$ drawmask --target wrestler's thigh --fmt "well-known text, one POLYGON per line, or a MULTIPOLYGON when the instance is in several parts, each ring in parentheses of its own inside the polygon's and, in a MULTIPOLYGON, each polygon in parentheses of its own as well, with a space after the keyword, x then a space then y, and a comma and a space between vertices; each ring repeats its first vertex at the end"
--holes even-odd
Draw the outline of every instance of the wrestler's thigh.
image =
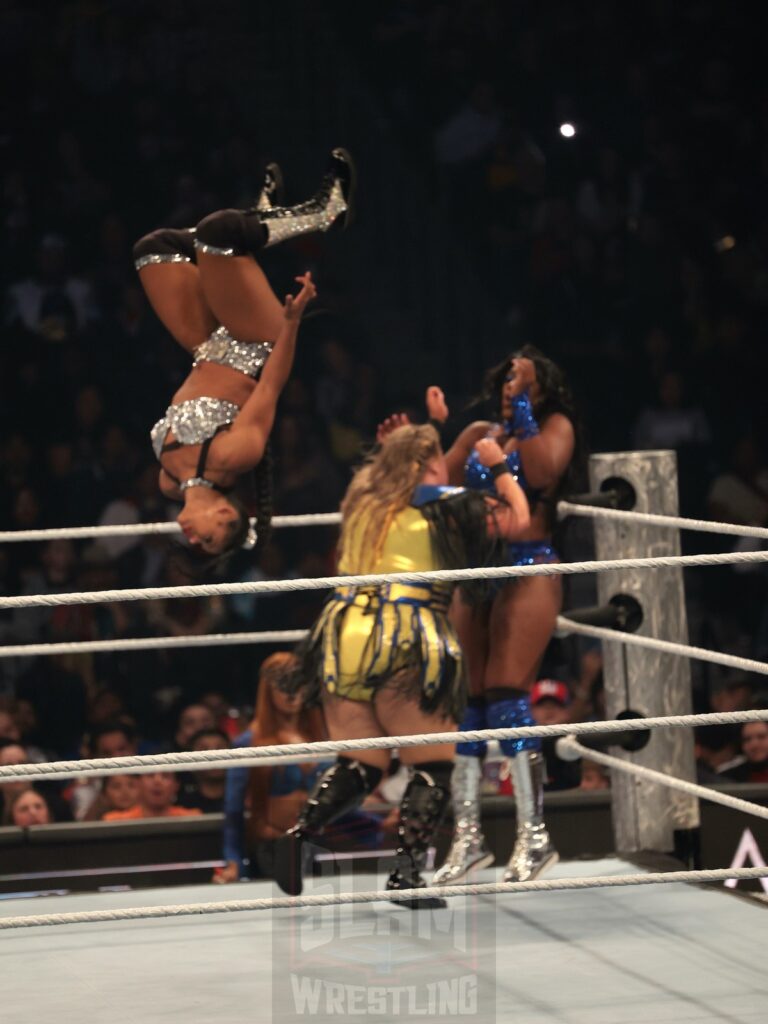
MULTIPOLYGON (((371 738, 382 735, 382 725, 377 719, 372 703, 325 695, 323 702, 323 709, 329 738, 334 740, 371 738)), ((390 760, 390 750, 363 750, 348 752, 348 756, 357 758, 362 763, 386 770, 390 760)))
POLYGON ((469 686, 470 696, 482 696, 489 650, 489 606, 473 608, 465 604, 457 587, 449 613, 450 620, 456 630, 464 656, 469 686))
POLYGON ((559 577, 527 577, 506 585, 494 600, 491 610, 489 629, 489 651, 484 680, 485 688, 503 686, 527 689, 534 682, 546 648, 551 638, 562 603, 562 584, 559 577))

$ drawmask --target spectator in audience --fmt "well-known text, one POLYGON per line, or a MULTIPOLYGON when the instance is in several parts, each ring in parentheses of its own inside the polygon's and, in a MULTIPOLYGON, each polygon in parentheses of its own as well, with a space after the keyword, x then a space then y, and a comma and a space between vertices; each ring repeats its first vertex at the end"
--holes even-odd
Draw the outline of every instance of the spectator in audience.
POLYGON ((112 758, 137 755, 138 751, 138 741, 135 729, 130 724, 118 719, 110 721, 103 722, 91 731, 89 745, 89 756, 93 758, 112 758))
POLYGON ((704 411, 700 407, 689 404, 686 400, 683 375, 674 371, 667 371, 660 380, 656 404, 641 412, 634 429, 634 444, 637 449, 679 449, 689 446, 703 446, 711 443, 712 431, 704 411))
MULTIPOLYGON (((182 807, 196 808, 202 813, 217 813, 223 811, 227 770, 222 767, 204 770, 194 771, 182 781, 178 803, 182 807)), ((231 745, 228 736, 217 728, 207 728, 199 731, 191 737, 188 749, 194 751, 209 751, 227 749, 231 745)))
MULTIPOLYGON (((244 817, 246 802, 250 803, 251 813, 248 844, 253 850, 259 842, 276 838, 293 825, 318 774, 325 770, 327 764, 309 763, 305 765, 288 765, 254 769, 236 768, 227 770, 224 833, 223 840, 225 866, 214 874, 213 882, 224 883, 237 881, 244 872, 243 858, 246 843, 244 817)), ((275 652, 263 662, 260 670, 255 716, 248 730, 235 740, 234 747, 258 746, 276 743, 303 742, 327 738, 321 712, 317 709, 310 711, 302 708, 300 696, 284 694, 281 689, 281 682, 298 671, 299 660, 291 652, 275 652)))
POLYGON ((768 520, 768 472, 755 436, 748 434, 739 439, 731 453, 729 470, 713 479, 707 498, 708 513, 712 519, 749 525, 764 526, 768 520))
POLYGON ((21 729, 15 716, 10 710, 0 707, 0 740, 4 740, 13 741, 17 743, 21 741, 21 729))
POLYGON ((89 285, 86 281, 71 274, 66 242, 60 235, 48 234, 42 240, 38 249, 36 273, 14 285, 7 291, 8 316, 11 323, 17 321, 30 331, 53 343, 68 342, 74 333, 85 328, 94 316, 89 285))
POLYGON ((175 749, 179 751, 189 750, 192 737, 203 731, 216 730, 215 716, 207 705, 199 703, 194 703, 183 707, 179 714, 174 737, 175 749))
MULTIPOLYGON (((0 767, 29 763, 27 751, 16 739, 0 737, 0 767)), ((0 821, 6 825, 10 820, 10 806, 14 797, 29 788, 29 781, 7 781, 0 784, 0 821)))
POLYGON ((179 817, 199 815, 200 810, 177 806, 177 799, 179 786, 176 774, 169 772, 159 771, 138 775, 138 797, 135 804, 126 810, 118 810, 107 812, 104 816, 104 821, 115 821, 167 817, 179 817))
MULTIPOLYGON (((571 698, 569 687, 562 681, 551 679, 542 679, 533 684, 530 695, 532 714, 537 725, 563 724, 571 720, 570 712, 571 698)), ((556 738, 545 738, 542 742, 542 751, 544 755, 546 768, 545 790, 559 790, 579 787, 581 776, 580 762, 565 761, 556 756, 556 738)))
POLYGON ((735 781, 757 783, 768 783, 768 721, 755 722, 745 723, 741 728, 741 749, 745 759, 743 763, 727 772, 728 777, 735 781))
POLYGON ((45 797, 32 788, 27 788, 13 795, 9 807, 11 823, 18 827, 27 828, 31 826, 50 824, 52 820, 50 809, 45 797))
MULTIPOLYGON (((138 742, 136 733, 132 726, 119 719, 115 719, 102 722, 92 729, 86 747, 87 757, 92 758, 109 758, 135 756, 138 752, 138 742)), ((78 779, 68 790, 68 797, 76 820, 93 820, 100 817, 105 808, 102 798, 103 792, 102 779, 87 777, 78 779)))
POLYGON ((695 745, 697 781, 703 784, 726 781, 729 773, 744 763, 745 759, 740 749, 740 731, 738 726, 718 725, 701 727, 695 729, 695 745))
POLYGON ((113 774, 101 780, 102 784, 99 793, 88 808, 82 820, 91 821, 102 820, 106 814, 114 811, 121 812, 128 811, 137 804, 139 797, 139 783, 138 776, 132 775, 113 774))
POLYGON ((747 710, 752 706, 753 696, 753 686, 750 676, 734 672, 716 677, 711 686, 710 697, 710 704, 712 710, 720 713, 747 710))
POLYGON ((598 790, 610 788, 610 775, 608 769, 588 759, 583 759, 581 765, 581 777, 579 788, 583 790, 598 790))
MULTIPOLYGON (((38 790, 45 798, 52 820, 61 821, 72 821, 72 815, 69 805, 57 790, 57 784, 41 782, 38 790)), ((23 791, 30 789, 30 782, 26 780, 4 782, 0 784, 0 821, 7 825, 11 820, 11 805, 15 797, 23 791)), ((26 747, 14 741, 5 741, 0 738, 0 766, 11 766, 31 763, 30 754, 26 747)))

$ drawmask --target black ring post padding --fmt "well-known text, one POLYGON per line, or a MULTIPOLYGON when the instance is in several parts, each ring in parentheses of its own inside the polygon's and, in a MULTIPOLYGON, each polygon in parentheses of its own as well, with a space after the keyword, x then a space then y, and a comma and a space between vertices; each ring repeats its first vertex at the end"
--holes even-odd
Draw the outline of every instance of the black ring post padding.
POLYGON ((606 605, 598 606, 591 606, 569 610, 563 613, 564 617, 579 623, 617 630, 623 632, 636 632, 643 620, 642 608, 636 598, 623 594, 617 594, 612 597, 606 605))
POLYGON ((621 630, 621 611, 616 605, 608 604, 600 606, 591 606, 569 610, 563 613, 566 618, 578 623, 613 629, 621 630))
POLYGON ((601 508, 605 508, 629 511, 635 507, 637 498, 635 490, 630 482, 620 477, 610 477, 602 482, 599 491, 567 496, 563 499, 573 504, 578 504, 601 508))

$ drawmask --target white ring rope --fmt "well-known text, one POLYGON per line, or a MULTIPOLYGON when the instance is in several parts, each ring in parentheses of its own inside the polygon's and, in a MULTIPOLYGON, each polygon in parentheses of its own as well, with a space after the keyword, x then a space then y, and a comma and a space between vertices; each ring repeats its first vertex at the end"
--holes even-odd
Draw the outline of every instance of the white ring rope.
MULTIPOLYGON (((288 764, 320 763, 329 760, 328 755, 317 754, 285 754, 277 756, 253 758, 246 757, 234 763, 230 761, 211 760, 179 764, 166 765, 163 770, 167 772, 174 773, 220 769, 267 767, 288 764)), ((87 772, 88 777, 107 777, 116 773, 111 767, 98 770, 91 770, 87 772)), ((151 774, 158 770, 156 766, 150 765, 132 769, 130 774, 151 774)), ((52 776, 46 776, 46 780, 55 780, 61 778, 71 778, 70 774, 64 775, 53 774, 52 776)))
POLYGON ((338 576, 229 583, 98 591, 90 592, 8 596, 0 597, 0 608, 52 607, 66 605, 237 595, 241 594, 258 595, 354 586, 378 586, 390 583, 410 584, 448 582, 463 582, 478 579, 513 579, 531 576, 559 576, 593 572, 661 568, 761 563, 768 562, 768 551, 617 559, 604 561, 588 561, 417 572, 338 576))
MULTIPOLYGON (((173 535, 181 533, 181 527, 174 521, 165 522, 56 528, 10 531, 0 531, 0 542, 8 543, 49 541, 59 539, 90 539, 104 537, 121 537, 168 534, 173 535)), ((300 527, 338 525, 341 521, 341 514, 336 512, 275 516, 271 520, 271 526, 275 528, 295 528, 300 527)))
MULTIPOLYGON (((729 654, 712 651, 707 649, 603 627, 576 622, 566 616, 558 616, 556 630, 559 635, 576 634, 599 639, 604 641, 620 643, 650 649, 756 673, 768 675, 768 663, 729 654)), ((4 648, 0 648, 1 657, 4 648)))
POLYGON ((572 737, 564 737, 558 741, 556 747, 558 755, 565 760, 576 760, 580 756, 610 768, 622 771, 650 782, 659 783, 670 788, 764 819, 768 820, 768 806, 762 806, 746 800, 726 794, 705 786, 687 781, 618 757, 584 746, 572 737))
POLYGON ((288 896, 256 899, 154 906, 49 914, 14 916, 0 919, 0 930, 72 924, 120 921, 311 907, 319 907, 380 902, 402 902, 414 899, 498 895, 529 892, 570 891, 597 888, 611 888, 627 886, 683 883, 697 883, 752 880, 768 876, 768 867, 738 868, 565 878, 505 883, 473 883, 461 885, 428 887, 396 891, 380 890, 356 892, 313 894, 295 897, 288 896))
POLYGON ((530 738, 543 738, 631 731, 642 731, 652 728, 679 728, 720 724, 738 724, 768 720, 768 708, 757 710, 684 715, 510 728, 323 741, 204 751, 192 751, 24 764, 0 766, 0 780, 80 777, 108 768, 115 774, 127 774, 140 767, 157 766, 161 771, 170 765, 200 764, 212 761, 237 768, 246 758, 258 759, 286 755, 317 754, 333 754, 374 749, 388 750, 447 743, 530 738))
POLYGON ((244 632, 137 638, 14 645, 0 646, 0 658, 23 656, 45 656, 65 654, 167 649, 252 644, 295 643, 305 638, 309 632, 305 629, 252 632, 244 632))
MULTIPOLYGON (((239 632, 195 635, 136 638, 13 645, 0 646, 0 658, 31 656, 50 656, 64 654, 112 652, 142 650, 177 649, 196 647, 283 643, 296 643, 308 636, 308 630, 277 630, 273 631, 239 632)), ((557 633, 562 636, 574 634, 651 649, 725 666, 768 675, 768 663, 679 643, 576 622, 564 615, 557 618, 557 633)))
MULTIPOLYGON (((674 516, 620 510, 560 501, 557 508, 558 516, 579 515, 595 518, 613 519, 724 535, 746 536, 768 539, 768 528, 674 516)), ((32 541, 38 542, 59 539, 90 539, 102 537, 120 537, 171 534, 181 533, 179 525, 172 521, 166 522, 54 528, 29 530, 0 531, 0 542, 13 543, 32 541)), ((340 524, 342 515, 338 512, 275 516, 270 521, 274 528, 293 528, 309 526, 327 526, 340 524)))
POLYGON ((558 516, 562 518, 569 515, 578 515, 598 519, 614 520, 708 533, 768 539, 768 528, 666 515, 629 510, 623 510, 559 501, 557 508, 558 516))

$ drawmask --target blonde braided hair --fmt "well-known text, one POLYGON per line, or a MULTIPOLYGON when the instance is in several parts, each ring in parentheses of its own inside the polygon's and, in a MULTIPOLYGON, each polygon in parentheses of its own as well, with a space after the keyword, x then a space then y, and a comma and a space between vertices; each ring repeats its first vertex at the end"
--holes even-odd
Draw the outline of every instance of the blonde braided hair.
POLYGON ((408 506, 429 462, 441 453, 440 440, 435 428, 427 425, 399 427, 386 437, 380 448, 370 455, 355 475, 341 504, 343 520, 340 542, 340 557, 352 571, 364 573, 372 570, 380 556, 387 534, 396 515, 408 506), (359 549, 353 551, 355 537, 358 541, 359 549), (364 525, 362 530, 357 529, 362 521, 364 525))

